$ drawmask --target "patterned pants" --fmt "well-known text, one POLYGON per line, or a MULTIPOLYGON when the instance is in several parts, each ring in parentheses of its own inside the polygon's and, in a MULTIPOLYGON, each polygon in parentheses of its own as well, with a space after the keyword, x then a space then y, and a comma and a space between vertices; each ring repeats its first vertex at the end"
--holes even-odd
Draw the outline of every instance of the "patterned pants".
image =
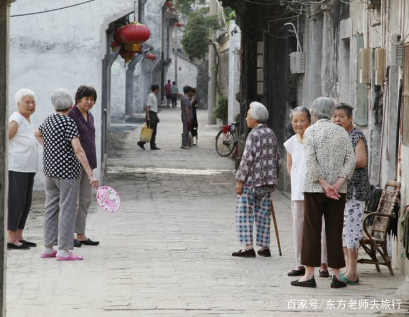
POLYGON ((355 199, 354 195, 352 199, 346 201, 344 213, 343 241, 343 247, 350 249, 359 249, 359 243, 361 239, 363 234, 363 230, 362 226, 365 203, 364 201, 360 201, 355 199))
POLYGON ((44 245, 47 247, 51 247, 58 243, 59 250, 73 250, 74 231, 76 216, 76 209, 78 200, 79 184, 79 179, 63 179, 45 176, 46 198, 44 220, 44 245))
POLYGON ((188 146, 189 137, 189 133, 187 121, 182 121, 183 125, 182 140, 182 146, 188 146))
POLYGON ((269 247, 270 239, 270 228, 271 218, 270 201, 271 189, 267 187, 249 188, 244 187, 242 195, 237 196, 236 213, 236 230, 240 243, 244 245, 247 244, 253 244, 253 222, 255 221, 257 233, 256 244, 258 246, 265 247, 269 247))

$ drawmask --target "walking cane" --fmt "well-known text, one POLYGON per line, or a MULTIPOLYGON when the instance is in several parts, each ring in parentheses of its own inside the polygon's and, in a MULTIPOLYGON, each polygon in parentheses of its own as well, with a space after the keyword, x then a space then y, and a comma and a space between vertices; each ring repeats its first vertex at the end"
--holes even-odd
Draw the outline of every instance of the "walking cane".
POLYGON ((279 251, 279 255, 282 256, 280 241, 277 225, 275 214, 273 203, 272 199, 270 199, 270 202, 271 212, 274 224, 275 231, 277 243, 279 251))

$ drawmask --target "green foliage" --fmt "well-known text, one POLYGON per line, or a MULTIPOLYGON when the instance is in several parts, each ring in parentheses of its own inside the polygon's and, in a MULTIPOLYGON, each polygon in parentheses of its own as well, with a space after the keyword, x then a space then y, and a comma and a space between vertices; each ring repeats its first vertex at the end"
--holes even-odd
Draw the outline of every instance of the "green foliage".
POLYGON ((227 120, 228 116, 228 98, 222 94, 219 94, 217 97, 217 103, 215 107, 214 108, 214 113, 215 117, 220 119, 224 122, 227 120))
POLYGON ((214 16, 210 17, 206 15, 207 11, 206 9, 202 9, 193 12, 189 15, 185 30, 181 42, 183 47, 185 51, 190 57, 200 59, 204 57, 208 51, 209 39, 210 33, 220 28, 216 17, 214 16))

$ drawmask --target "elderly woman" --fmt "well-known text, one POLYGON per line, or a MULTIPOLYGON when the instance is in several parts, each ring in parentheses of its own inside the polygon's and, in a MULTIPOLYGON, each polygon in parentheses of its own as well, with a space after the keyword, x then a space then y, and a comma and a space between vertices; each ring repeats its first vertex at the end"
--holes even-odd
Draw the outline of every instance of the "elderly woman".
POLYGON ((365 202, 369 198, 370 192, 370 188, 368 172, 368 166, 367 162, 368 152, 367 142, 363 133, 353 125, 353 107, 345 103, 341 103, 336 105, 333 117, 333 122, 338 125, 344 128, 349 134, 355 154, 355 170, 351 180, 347 185, 347 193, 344 214, 343 243, 346 266, 345 274, 341 274, 341 280, 345 282, 349 285, 354 285, 359 284, 359 280, 357 272, 357 264, 359 244, 362 237, 362 226, 365 202))
POLYGON ((73 120, 67 116, 74 102, 68 90, 58 89, 51 95, 51 100, 56 112, 45 119, 44 123, 35 132, 35 136, 44 147, 43 160, 45 178, 46 196, 44 222, 44 243, 45 247, 41 255, 42 259, 56 257, 58 261, 67 261, 82 260, 82 256, 77 256, 70 252, 73 248, 73 236, 75 228, 76 212, 80 185, 81 163, 88 176, 90 184, 98 188, 98 181, 94 176, 89 164, 86 154, 81 146, 77 126, 73 120), (53 250, 53 245, 58 244, 58 252, 53 250))
POLYGON ((28 89, 21 89, 16 93, 15 98, 17 106, 17 111, 12 114, 9 119, 9 134, 8 157, 9 179, 8 208, 8 241, 7 245, 8 249, 26 250, 32 247, 37 247, 35 243, 24 240, 23 236, 23 232, 25 225, 31 206, 34 177, 37 171, 37 143, 33 133, 34 129, 30 117, 35 111, 36 106, 34 92, 28 89))
MULTIPOLYGON (((293 235, 295 254, 296 264, 295 268, 286 275, 291 276, 303 276, 305 273, 305 268, 301 264, 301 254, 302 236, 304 217, 304 206, 303 185, 306 172, 306 166, 304 154, 304 147, 303 143, 305 130, 311 125, 311 115, 309 110, 305 107, 299 106, 292 110, 290 114, 290 120, 295 134, 283 144, 287 151, 287 170, 291 180, 291 209, 293 221, 293 235)), ((325 226, 323 221, 322 235, 321 266, 319 273, 319 277, 329 277, 327 266, 327 256, 325 232, 325 226)))
POLYGON ((255 221, 257 232, 256 244, 261 247, 258 251, 259 256, 272 257, 269 249, 270 237, 270 224, 271 220, 270 201, 271 194, 277 184, 279 164, 279 156, 277 139, 273 131, 267 127, 266 123, 269 116, 268 111, 265 106, 258 102, 252 102, 246 116, 247 126, 252 129, 247 138, 245 148, 239 168, 236 175, 237 184, 236 185, 237 200, 236 209, 236 228, 239 242, 246 247, 236 252, 232 253, 232 256, 251 258, 257 257, 253 247, 253 222, 255 221))
MULTIPOLYGON (((77 126, 81 145, 85 152, 91 169, 93 170, 97 167, 97 163, 95 141, 95 129, 93 116, 90 112, 94 105, 97 99, 97 94, 95 88, 88 86, 79 86, 75 95, 75 104, 67 115, 73 119, 77 126)), ((83 166, 81 170, 79 195, 76 220, 76 229, 77 239, 74 239, 74 247, 81 247, 82 244, 92 246, 97 246, 100 241, 93 241, 87 237, 85 233, 86 225, 86 220, 92 199, 92 187, 88 180, 88 176, 83 166)))
POLYGON ((320 266, 321 261, 321 239, 322 217, 324 214, 326 231, 328 266, 332 268, 334 275, 332 279, 331 288, 345 287, 346 283, 340 280, 340 268, 346 266, 342 250, 342 240, 343 218, 347 185, 346 180, 351 178, 355 168, 355 160, 352 146, 348 133, 342 128, 330 122, 335 108, 333 100, 321 96, 313 102, 311 112, 316 123, 307 129, 304 134, 304 146, 307 172, 304 181, 304 209, 305 217, 303 227, 303 236, 301 254, 301 261, 306 267, 304 276, 298 280, 291 282, 292 286, 316 287, 314 276, 314 267, 320 266))

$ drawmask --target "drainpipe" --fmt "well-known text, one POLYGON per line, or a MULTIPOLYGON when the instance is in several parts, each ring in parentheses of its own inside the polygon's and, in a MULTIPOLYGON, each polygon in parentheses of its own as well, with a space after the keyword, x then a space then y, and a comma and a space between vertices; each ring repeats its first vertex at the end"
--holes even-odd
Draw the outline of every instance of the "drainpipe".
MULTIPOLYGON (((210 81, 209 79, 208 96, 208 124, 216 124, 216 119, 213 112, 214 107, 216 103, 217 78, 215 70, 216 64, 216 54, 215 49, 213 45, 209 45, 209 75, 210 81)), ((217 16, 218 10, 218 6, 215 0, 210 0, 209 7, 209 16, 217 16)), ((211 41, 216 42, 216 34, 214 31, 211 36, 211 41)))

